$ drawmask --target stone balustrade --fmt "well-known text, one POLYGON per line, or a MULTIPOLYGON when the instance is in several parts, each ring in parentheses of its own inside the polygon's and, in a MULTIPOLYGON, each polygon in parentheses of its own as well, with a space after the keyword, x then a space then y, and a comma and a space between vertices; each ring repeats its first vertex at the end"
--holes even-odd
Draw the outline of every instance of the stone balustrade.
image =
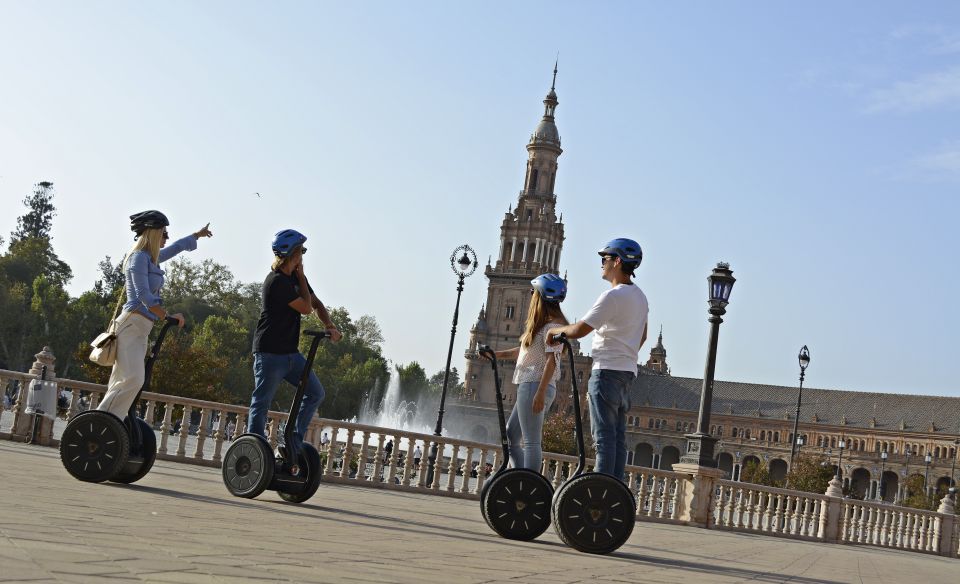
MULTIPOLYGON (((637 500, 637 520, 664 522, 842 544, 860 544, 960 557, 960 521, 953 513, 954 500, 948 495, 937 512, 841 498, 839 494, 839 481, 824 495, 781 489, 722 479, 722 471, 678 464, 670 471, 627 465, 625 481, 637 500)), ((498 468, 502 458, 501 446, 335 420, 314 419, 304 439, 322 453, 324 482, 478 499, 485 480, 485 464, 498 468), (436 469, 428 485, 428 454, 432 442, 439 444, 436 469), (417 446, 423 452, 418 464, 411 455, 417 446)), ((229 442, 245 431, 247 407, 145 392, 137 406, 144 420, 156 430, 159 459, 218 467, 229 442), (199 424, 191 425, 194 411, 199 412, 199 424), (235 424, 228 436, 228 419, 235 424)), ((0 438, 23 439, 22 428, 33 426, 23 409, 27 386, 37 375, 0 370, 0 389, 18 383, 21 389, 10 413, 0 404, 0 420, 14 419, 7 433, 0 424, 0 438)), ((106 389, 103 385, 57 378, 58 390, 67 389, 71 395, 66 415, 68 420, 85 408, 95 408, 106 389)), ((557 488, 573 473, 578 459, 573 456, 545 452, 541 472, 557 488)), ((288 415, 271 410, 268 415, 267 434, 271 444, 276 445, 288 415)), ((58 447, 65 421, 49 426, 39 443, 58 447)))
POLYGON ((800 539, 823 539, 825 530, 828 496, 782 489, 748 483, 720 480, 717 484, 716 495, 711 515, 712 527, 790 537, 800 539))

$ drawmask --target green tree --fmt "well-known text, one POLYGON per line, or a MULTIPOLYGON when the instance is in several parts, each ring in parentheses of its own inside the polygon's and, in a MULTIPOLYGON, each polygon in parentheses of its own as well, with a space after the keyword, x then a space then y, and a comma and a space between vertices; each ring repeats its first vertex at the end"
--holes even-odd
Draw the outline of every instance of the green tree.
POLYGON ((402 399, 409 400, 417 400, 419 397, 428 393, 438 393, 439 389, 431 385, 422 366, 417 361, 413 361, 406 365, 397 365, 395 369, 399 379, 400 392, 402 399))
POLYGON ((766 466, 754 460, 749 460, 742 469, 740 480, 744 482, 768 486, 780 486, 771 477, 769 471, 766 466))
POLYGON ((905 481, 905 497, 902 503, 903 506, 926 510, 936 510, 939 505, 939 501, 934 497, 928 496, 925 492, 924 485, 925 481, 923 475, 910 475, 905 481))
POLYGON ((544 421, 542 439, 542 448, 544 452, 572 455, 577 455, 574 429, 575 424, 574 415, 558 411, 547 416, 544 421))
POLYGON ((29 211, 18 218, 16 228, 11 234, 11 245, 26 239, 50 239, 53 218, 56 214, 53 202, 53 182, 43 181, 35 184, 33 193, 24 199, 23 203, 29 211))
POLYGON ((793 468, 788 472, 787 482, 791 490, 795 490, 820 494, 825 493, 833 476, 833 468, 829 465, 826 457, 818 454, 799 453, 795 458, 793 468))
POLYGON ((202 324, 195 329, 192 335, 192 343, 195 348, 217 356, 223 361, 223 368, 217 371, 218 384, 229 396, 229 400, 234 403, 243 403, 247 401, 253 388, 253 381, 251 347, 251 332, 237 319, 231 316, 212 315, 204 320, 202 324))

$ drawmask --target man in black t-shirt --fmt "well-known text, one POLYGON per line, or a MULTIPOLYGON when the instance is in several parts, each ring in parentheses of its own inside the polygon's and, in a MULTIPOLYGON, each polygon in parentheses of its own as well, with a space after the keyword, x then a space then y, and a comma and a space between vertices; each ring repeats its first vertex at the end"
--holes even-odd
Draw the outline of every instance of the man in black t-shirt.
MULTIPOLYGON (((247 432, 264 436, 268 411, 280 381, 285 380, 296 387, 300 381, 307 360, 298 351, 301 316, 314 312, 326 327, 333 342, 339 341, 342 335, 330 318, 328 311, 314 293, 304 275, 302 257, 306 250, 303 244, 307 238, 295 230, 287 229, 276 234, 272 246, 276 257, 262 287, 262 309, 253 341, 253 366, 255 382, 248 418, 247 432)), ((311 372, 296 421, 294 436, 298 442, 297 449, 324 396, 324 389, 315 373, 311 372)))

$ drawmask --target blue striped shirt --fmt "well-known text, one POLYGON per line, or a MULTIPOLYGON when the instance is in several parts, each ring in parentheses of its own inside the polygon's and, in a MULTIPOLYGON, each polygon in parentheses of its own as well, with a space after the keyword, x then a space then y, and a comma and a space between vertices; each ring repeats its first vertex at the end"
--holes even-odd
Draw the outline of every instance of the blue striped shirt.
MULTIPOLYGON (((162 303, 162 298, 158 295, 164 282, 164 271, 154 262, 147 250, 131 253, 126 262, 125 275, 125 286, 127 301, 123 306, 123 312, 134 311, 152 320, 159 318, 149 311, 149 307, 155 306, 162 303)), ((159 253, 159 263, 169 260, 183 251, 194 251, 197 247, 197 239, 193 234, 180 239, 169 245, 162 248, 159 253)))

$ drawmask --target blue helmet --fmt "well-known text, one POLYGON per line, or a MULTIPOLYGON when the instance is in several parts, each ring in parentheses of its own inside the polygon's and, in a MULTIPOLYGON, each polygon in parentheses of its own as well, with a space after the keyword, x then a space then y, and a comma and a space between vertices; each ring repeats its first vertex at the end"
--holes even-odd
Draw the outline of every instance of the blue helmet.
POLYGON ((287 229, 276 233, 272 243, 272 250, 277 257, 284 258, 288 257, 296 247, 302 245, 307 240, 306 236, 295 230, 291 229, 287 229))
POLYGON ((625 265, 635 267, 641 263, 643 255, 641 247, 636 241, 625 238, 617 238, 607 243, 597 254, 603 256, 611 255, 619 257, 625 265))
POLYGON ((544 299, 550 302, 562 302, 565 298, 567 291, 567 284, 559 275, 548 273, 539 276, 531 281, 531 283, 544 299))

